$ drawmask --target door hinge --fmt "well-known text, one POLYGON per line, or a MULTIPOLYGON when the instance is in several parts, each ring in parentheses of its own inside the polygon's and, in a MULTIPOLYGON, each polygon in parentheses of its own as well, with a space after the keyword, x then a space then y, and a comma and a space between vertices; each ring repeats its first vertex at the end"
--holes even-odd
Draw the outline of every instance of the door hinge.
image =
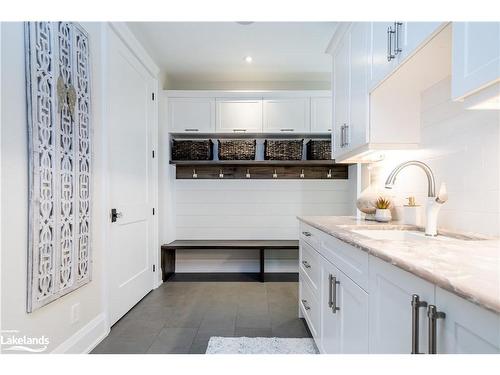
POLYGON ((152 150, 152 158, 155 158, 155 152, 156 151, 152 150))
POLYGON ((155 215, 155 208, 153 208, 152 211, 153 215, 155 215))
POLYGON ((157 271, 156 270, 156 267, 153 263, 153 272, 157 271))
POLYGON ((156 94, 152 93, 152 98, 153 102, 155 99, 155 95, 156 94))

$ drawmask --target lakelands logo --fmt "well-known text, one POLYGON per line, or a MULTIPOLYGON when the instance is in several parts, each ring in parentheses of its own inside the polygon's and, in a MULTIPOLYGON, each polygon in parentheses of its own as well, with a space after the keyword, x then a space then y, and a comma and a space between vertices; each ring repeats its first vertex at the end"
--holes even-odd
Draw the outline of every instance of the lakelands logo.
POLYGON ((23 351, 35 353, 40 353, 45 351, 49 343, 49 339, 43 335, 38 337, 33 337, 25 335, 19 335, 19 330, 2 330, 0 337, 0 346, 2 352, 11 351, 23 351))

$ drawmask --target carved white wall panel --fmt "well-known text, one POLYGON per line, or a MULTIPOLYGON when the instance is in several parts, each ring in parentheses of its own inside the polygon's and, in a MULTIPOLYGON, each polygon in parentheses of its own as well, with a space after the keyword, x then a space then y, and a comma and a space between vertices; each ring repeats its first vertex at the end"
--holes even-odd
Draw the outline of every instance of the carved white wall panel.
POLYGON ((88 35, 79 25, 67 22, 26 22, 26 57, 30 168, 30 196, 28 272, 28 290, 27 311, 32 311, 78 288, 91 280, 91 171, 90 68, 88 35))

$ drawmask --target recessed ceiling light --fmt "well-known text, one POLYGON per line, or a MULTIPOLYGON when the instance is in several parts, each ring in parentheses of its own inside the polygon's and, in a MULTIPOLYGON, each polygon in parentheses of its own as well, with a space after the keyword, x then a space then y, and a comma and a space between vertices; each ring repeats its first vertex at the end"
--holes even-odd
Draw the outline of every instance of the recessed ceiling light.
POLYGON ((253 59, 251 56, 246 56, 245 58, 245 62, 249 63, 248 64, 252 63, 253 59))

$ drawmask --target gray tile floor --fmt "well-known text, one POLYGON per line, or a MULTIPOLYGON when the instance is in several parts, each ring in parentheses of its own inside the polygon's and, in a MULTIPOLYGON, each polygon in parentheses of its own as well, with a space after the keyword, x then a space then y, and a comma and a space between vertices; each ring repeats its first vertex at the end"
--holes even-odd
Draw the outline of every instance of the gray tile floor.
POLYGON ((113 326, 109 335, 91 353, 127 354, 132 353, 205 353, 208 341, 211 336, 242 337, 311 337, 305 322, 297 317, 298 309, 298 282, 272 282, 268 283, 248 282, 167 282, 150 293, 118 322, 113 326))

